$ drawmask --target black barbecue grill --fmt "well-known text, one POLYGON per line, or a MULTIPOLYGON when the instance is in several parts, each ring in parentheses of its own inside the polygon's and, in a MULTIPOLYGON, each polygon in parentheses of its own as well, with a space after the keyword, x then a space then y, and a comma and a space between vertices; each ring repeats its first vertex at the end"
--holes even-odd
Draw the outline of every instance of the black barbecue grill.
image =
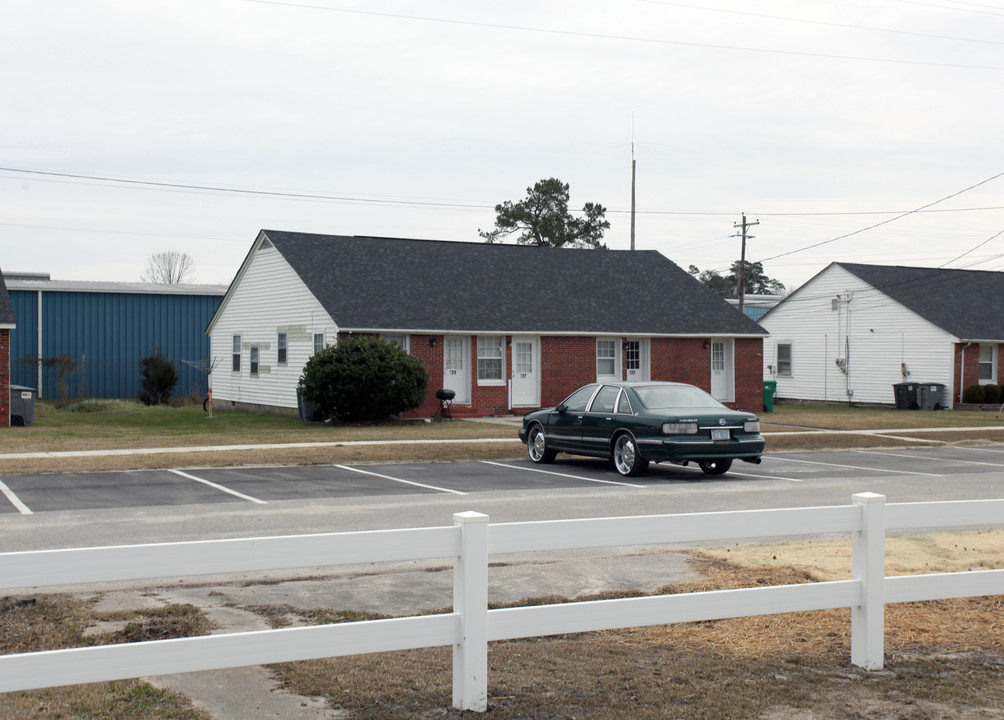
POLYGON ((436 391, 436 397, 440 402, 438 407, 432 418, 438 421, 448 420, 452 421, 452 416, 451 407, 456 394, 455 390, 443 388, 436 391))

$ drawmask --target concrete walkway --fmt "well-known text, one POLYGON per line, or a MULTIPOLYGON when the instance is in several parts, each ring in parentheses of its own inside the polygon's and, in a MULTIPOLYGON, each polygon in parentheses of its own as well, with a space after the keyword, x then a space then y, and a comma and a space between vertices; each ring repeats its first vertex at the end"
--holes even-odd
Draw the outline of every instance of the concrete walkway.
MULTIPOLYGON (((446 439, 414 440, 325 441, 321 442, 240 444, 219 445, 61 451, 42 451, 18 453, 0 453, 0 459, 29 459, 120 456, 232 451, 267 450, 306 448, 341 447, 388 445, 494 444, 509 444, 521 442, 515 435, 511 438, 446 439)), ((911 442, 930 442, 923 439, 902 435, 908 433, 960 433, 982 431, 1004 430, 1004 425, 998 427, 951 427, 844 430, 826 429, 805 429, 786 431, 770 431, 761 433, 765 438, 802 436, 807 437, 823 435, 864 435, 889 438, 911 442)), ((493 418, 478 420, 482 422, 495 422, 513 425, 514 429, 519 426, 519 420, 493 418)))

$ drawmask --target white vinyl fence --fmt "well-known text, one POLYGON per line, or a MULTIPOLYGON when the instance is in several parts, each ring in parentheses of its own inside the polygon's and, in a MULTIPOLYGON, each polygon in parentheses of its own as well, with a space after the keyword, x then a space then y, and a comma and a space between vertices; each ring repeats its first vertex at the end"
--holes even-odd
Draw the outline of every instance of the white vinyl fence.
POLYGON ((0 692, 147 676, 425 647, 453 646, 453 703, 456 708, 483 711, 487 708, 487 648, 489 641, 606 629, 848 607, 852 608, 852 664, 878 670, 883 664, 884 603, 1004 594, 1004 569, 896 577, 884 577, 884 544, 886 530, 1004 525, 1004 500, 886 504, 881 494, 855 494, 850 505, 821 507, 491 524, 486 515, 470 512, 455 514, 453 526, 427 528, 0 553, 0 590, 70 584, 454 557, 454 611, 446 614, 208 636, 0 656, 0 692), (490 610, 487 595, 489 555, 623 545, 717 542, 728 539, 815 535, 826 533, 851 533, 854 565, 851 580, 490 610))

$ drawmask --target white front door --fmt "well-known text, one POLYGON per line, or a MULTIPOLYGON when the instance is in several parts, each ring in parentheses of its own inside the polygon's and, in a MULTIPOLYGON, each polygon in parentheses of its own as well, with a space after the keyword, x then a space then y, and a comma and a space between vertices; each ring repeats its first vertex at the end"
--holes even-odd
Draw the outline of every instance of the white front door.
POLYGON ((514 336, 512 340, 512 367, 511 402, 513 407, 540 407, 539 343, 538 338, 514 336))
POLYGON ((734 400, 733 339, 728 339, 712 340, 711 351, 711 395, 720 401, 727 402, 734 400))
POLYGON ((627 340, 625 344, 626 381, 646 381, 650 380, 649 364, 650 350, 649 338, 627 340))
POLYGON ((471 385, 470 358, 470 336, 444 336, 444 369, 443 388, 453 390, 456 394, 453 402, 461 404, 469 404, 471 400, 470 389, 471 385))

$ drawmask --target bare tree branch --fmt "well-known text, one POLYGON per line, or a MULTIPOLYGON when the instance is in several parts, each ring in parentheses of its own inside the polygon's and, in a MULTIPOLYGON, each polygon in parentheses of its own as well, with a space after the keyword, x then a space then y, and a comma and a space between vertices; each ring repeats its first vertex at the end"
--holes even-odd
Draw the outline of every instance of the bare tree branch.
POLYGON ((195 263, 193 258, 187 253, 176 251, 163 251, 151 255, 146 268, 141 276, 141 281, 150 283, 173 284, 182 284, 195 272, 195 263))

